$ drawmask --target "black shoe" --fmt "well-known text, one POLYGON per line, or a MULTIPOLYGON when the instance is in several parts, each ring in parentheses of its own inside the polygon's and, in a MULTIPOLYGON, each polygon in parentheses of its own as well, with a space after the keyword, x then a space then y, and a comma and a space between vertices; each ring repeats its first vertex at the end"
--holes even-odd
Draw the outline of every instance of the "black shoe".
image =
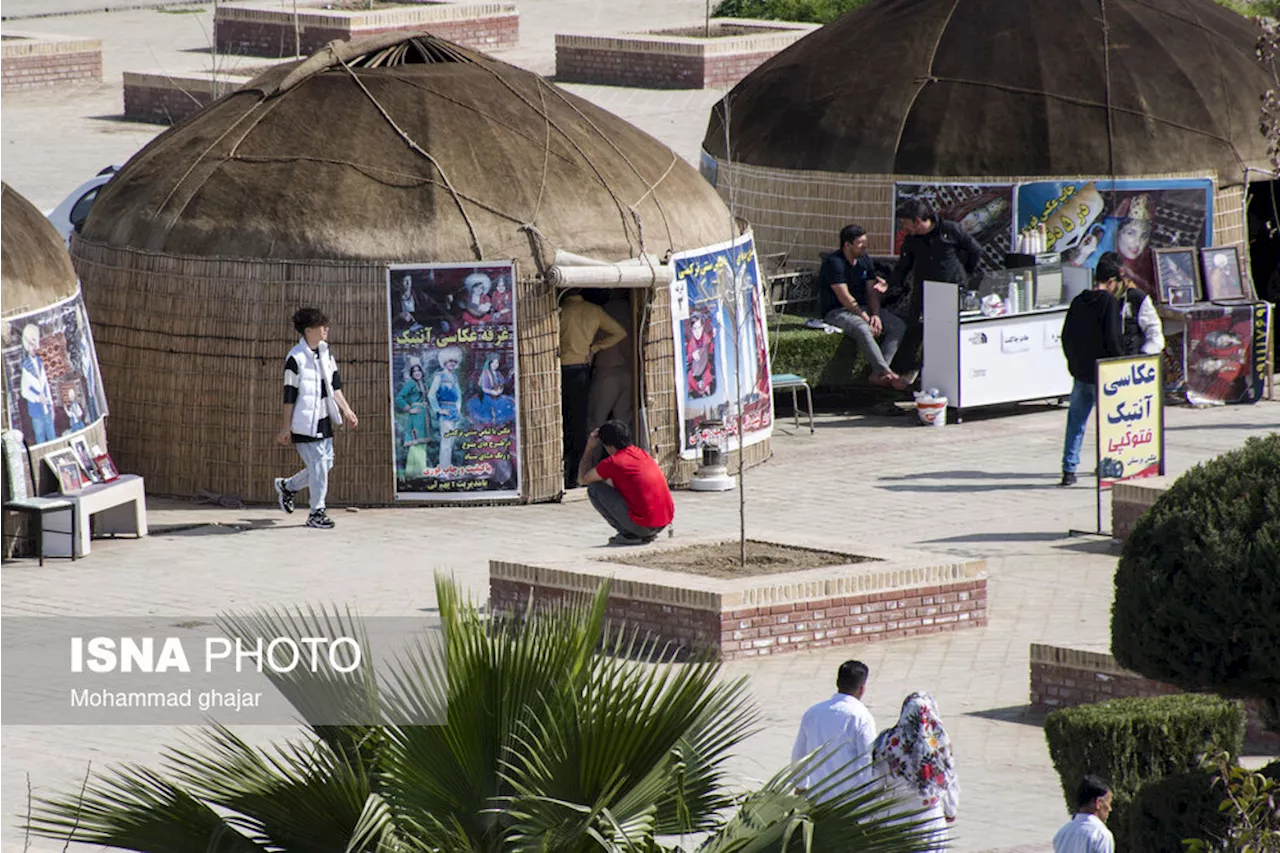
POLYGON ((286 513, 293 513, 295 507, 294 502, 295 492, 287 488, 285 478, 275 478, 274 485, 278 498, 278 505, 286 513))
POLYGON ((311 512, 306 523, 308 527, 323 529, 331 529, 335 526, 335 522, 328 517, 324 509, 321 509, 311 512))
POLYGON ((609 539, 608 544, 616 546, 633 546, 647 544, 653 540, 641 538, 627 533, 618 533, 609 539))
POLYGON ((1077 475, 1073 472, 1063 472, 1061 482, 1057 485, 1064 487, 1075 485, 1077 482, 1077 475))

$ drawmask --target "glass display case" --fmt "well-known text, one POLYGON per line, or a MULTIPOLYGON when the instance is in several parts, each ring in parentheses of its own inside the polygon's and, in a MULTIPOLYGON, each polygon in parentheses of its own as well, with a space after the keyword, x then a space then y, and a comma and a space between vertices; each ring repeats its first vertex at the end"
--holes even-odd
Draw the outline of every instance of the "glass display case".
POLYGON ((1019 268, 1001 270, 986 274, 979 282, 976 290, 966 289, 960 294, 960 315, 962 319, 1014 315, 1065 308, 1076 294, 1089 286, 1090 270, 1082 267, 1063 266, 1060 262, 1019 268))

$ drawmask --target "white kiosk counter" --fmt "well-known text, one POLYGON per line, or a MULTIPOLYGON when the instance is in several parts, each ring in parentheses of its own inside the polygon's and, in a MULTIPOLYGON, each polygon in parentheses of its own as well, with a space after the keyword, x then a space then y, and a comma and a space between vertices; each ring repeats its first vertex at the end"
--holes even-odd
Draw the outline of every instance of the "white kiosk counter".
MULTIPOLYGON (((1035 287, 1029 269, 1007 271, 1026 275, 1021 301, 1028 309, 988 317, 979 310, 962 311, 962 289, 955 284, 924 281, 924 344, 921 386, 925 390, 937 388, 961 421, 965 410, 984 406, 1044 399, 1065 400, 1070 394, 1073 383, 1061 345, 1061 331, 1070 300, 1081 290, 1079 277, 1072 275, 1068 285, 1058 273, 1056 291, 1035 287)), ((977 298, 1002 295, 1003 283, 1008 276, 1003 273, 985 279, 977 298)), ((967 307, 973 307, 972 294, 967 307)))

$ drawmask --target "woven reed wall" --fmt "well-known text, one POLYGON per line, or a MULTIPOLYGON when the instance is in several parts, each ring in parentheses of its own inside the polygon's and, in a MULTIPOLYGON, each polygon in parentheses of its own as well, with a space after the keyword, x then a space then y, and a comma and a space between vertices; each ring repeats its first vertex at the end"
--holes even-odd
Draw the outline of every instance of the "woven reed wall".
MULTIPOLYGON (((330 338, 343 379, 344 392, 361 421, 357 430, 342 429, 335 438, 336 461, 330 484, 330 504, 388 505, 394 502, 385 266, 378 264, 181 257, 110 248, 77 239, 72 250, 93 324, 101 368, 112 408, 113 457, 122 470, 144 474, 150 493, 187 496, 204 491, 265 503, 274 501, 272 479, 300 468, 297 452, 274 443, 282 418, 281 390, 284 358, 297 339, 288 319, 301 304, 321 307, 332 323, 330 338)), ((555 350, 558 333, 554 295, 540 292, 534 282, 520 281, 519 323, 522 465, 525 500, 546 500, 559 494, 560 448, 559 381, 555 350)))
MULTIPOLYGON (((284 358, 297 339, 288 319, 301 304, 319 306, 331 319, 330 341, 339 364, 346 396, 361 420, 357 430, 340 430, 335 439, 336 461, 330 484, 330 504, 371 506, 394 504, 385 267, 379 264, 182 257, 107 247, 76 238, 72 251, 93 325, 99 360, 111 408, 112 455, 121 470, 144 475, 151 494, 189 496, 203 491, 263 503, 274 502, 273 477, 290 474, 300 466, 296 451, 274 443, 282 419, 281 392, 284 358)), ((553 500, 563 492, 558 310, 555 291, 536 278, 521 278, 517 305, 522 482, 525 501, 553 500)), ((654 447, 673 484, 687 483, 695 465, 677 460, 674 358, 666 288, 657 289, 660 306, 648 328, 645 369, 654 447)), ((769 458, 767 441, 748 450, 748 463, 769 458)))
MULTIPOLYGON (((750 221, 761 254, 790 252, 790 264, 800 268, 817 268, 820 254, 834 250, 841 227, 855 222, 867 229, 872 254, 893 254, 893 192, 894 182, 1008 184, 1035 181, 1070 180, 1075 176, 1045 177, 988 176, 948 177, 909 175, 855 175, 816 171, 804 172, 730 163, 717 158, 717 189, 736 215, 750 221)), ((1246 247, 1241 186, 1221 188, 1215 181, 1214 222, 1214 244, 1246 247)), ((1125 177, 1132 179, 1204 178, 1208 173, 1169 173, 1125 177)))
MULTIPOLYGON (((670 290, 659 286, 653 293, 650 315, 643 342, 644 376, 648 417, 650 449, 672 485, 687 485, 697 468, 697 461, 681 459, 675 373, 675 354, 670 307, 670 290)), ((751 467, 768 460, 772 456, 771 441, 767 439, 744 449, 745 467, 751 467)), ((726 463, 731 474, 737 471, 738 455, 735 449, 728 454, 726 463)))

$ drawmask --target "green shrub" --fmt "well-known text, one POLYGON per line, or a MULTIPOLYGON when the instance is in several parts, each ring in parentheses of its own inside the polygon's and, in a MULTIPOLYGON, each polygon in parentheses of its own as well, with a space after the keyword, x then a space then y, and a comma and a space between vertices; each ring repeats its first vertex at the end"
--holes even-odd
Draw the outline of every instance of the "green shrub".
POLYGON ((1173 775, 1142 785, 1130 807, 1127 826, 1122 827, 1113 819, 1110 826, 1117 837, 1117 848, 1132 853, 1163 853, 1180 850, 1182 841, 1192 839, 1210 840, 1224 836, 1230 824, 1230 817, 1218 809, 1226 796, 1220 785, 1215 785, 1215 774, 1209 770, 1199 769, 1173 775))
POLYGON ((805 377, 813 387, 840 388, 865 379, 869 372, 869 366, 856 345, 841 333, 830 334, 803 326, 805 318, 789 315, 782 315, 770 321, 770 340, 772 356, 772 370, 774 374, 790 373, 805 377))
POLYGON ((866 0, 723 0, 713 10, 712 17, 734 17, 807 22, 825 24, 865 4, 866 0))
POLYGON ((1081 777, 1092 772, 1110 783, 1114 797, 1114 810, 1108 824, 1114 828, 1128 827, 1130 806, 1142 785, 1177 774, 1197 771, 1206 755, 1219 749, 1237 757, 1244 738, 1245 714, 1242 704, 1213 696, 1189 694, 1147 698, 1129 698, 1055 711, 1046 717, 1045 732, 1051 757, 1061 782, 1069 813, 1075 810, 1074 794, 1081 777))
POLYGON ((1230 696, 1276 699, 1280 688, 1280 572, 1280 432, 1263 438, 1251 438, 1244 447, 1191 469, 1176 480, 1136 524, 1125 544, 1115 578, 1115 596, 1112 614, 1112 649, 1118 663, 1150 678, 1175 684, 1186 690, 1207 690, 1230 696))

